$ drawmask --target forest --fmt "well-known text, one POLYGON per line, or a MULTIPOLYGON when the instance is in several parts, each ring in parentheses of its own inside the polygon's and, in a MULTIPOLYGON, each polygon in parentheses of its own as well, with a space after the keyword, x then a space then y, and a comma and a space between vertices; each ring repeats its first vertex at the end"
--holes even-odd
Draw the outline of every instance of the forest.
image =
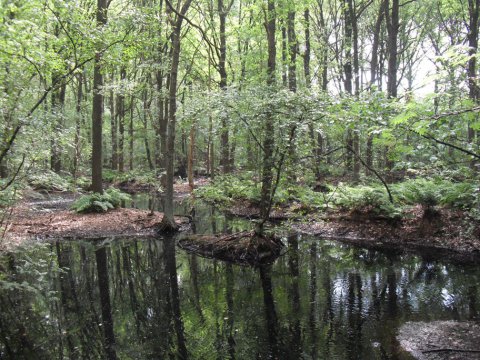
MULTIPOLYGON (((11 289, 21 289, 37 302, 49 288, 60 297, 37 304, 37 319, 61 307, 57 323, 66 330, 52 349, 44 345, 57 342, 53 328, 46 332, 41 357, 89 358, 91 331, 78 316, 81 296, 93 303, 90 282, 99 281, 99 305, 83 311, 103 319, 103 337, 91 358, 131 358, 122 339, 130 320, 112 320, 112 306, 127 317, 122 299, 129 295, 138 338, 149 346, 136 345, 142 359, 171 354, 178 358, 235 358, 235 337, 239 343, 238 358, 316 358, 410 359, 379 340, 378 356, 340 330, 343 326, 355 328, 353 336, 378 336, 363 333, 362 306, 371 292, 373 301, 367 313, 381 312, 377 320, 399 322, 399 313, 409 319, 409 302, 395 294, 408 282, 403 291, 431 291, 414 282, 442 271, 433 258, 448 262, 437 286, 443 287, 449 274, 462 273, 450 261, 468 268, 454 281, 462 292, 454 317, 446 304, 431 319, 478 320, 479 288, 463 284, 477 283, 480 252, 480 71, 479 58, 480 0, 0 0, 0 305, 17 303, 11 289), (245 344, 252 340, 252 329, 233 329, 233 307, 243 312, 232 296, 243 273, 259 298, 262 292, 267 326, 257 354, 245 344), (324 308, 324 323, 308 330, 307 318, 282 325, 282 305, 289 320, 307 308, 308 299, 300 296, 299 287, 312 292, 311 304, 324 308), (166 303, 153 305, 144 284, 136 281, 148 267, 159 268, 168 289, 156 296, 166 303), (146 308, 160 308, 160 320, 172 326, 160 352, 149 338, 164 330, 150 326, 146 308), (191 340, 195 318, 218 343, 197 347, 198 339, 191 340), (212 310, 212 296, 220 296, 226 283, 225 313, 225 328, 219 329, 223 310, 212 310), (345 276, 345 297, 335 293, 333 276, 345 276), (28 272, 37 268, 45 288, 21 285, 36 278, 28 272), (40 250, 15 255, 15 249, 34 241, 40 250), (272 291, 272 276, 289 289, 285 294, 272 291), (232 270, 233 263, 258 269, 258 279, 246 270, 232 270), (314 237, 340 241, 332 251, 330 243, 314 244, 314 237), (331 268, 333 259, 342 259, 336 273, 331 268), (321 276, 314 260, 319 255, 318 264, 328 272, 321 276), (421 258, 404 260, 404 251, 421 258), (214 265, 194 254, 215 258, 214 265), (346 319, 336 304, 348 307, 346 319), (188 252, 178 255, 172 242, 188 252), (286 280, 271 268, 276 269, 289 273, 286 280), (201 302, 199 288, 210 294, 201 302), (92 251, 90 240, 103 244, 92 251), (281 299, 276 313, 273 295, 281 299), (197 265, 205 269, 203 284, 197 265), (176 267, 176 255, 186 267, 176 267), (71 337, 80 331, 81 343, 71 337), (81 239, 79 245, 62 240, 81 239), (229 331, 223 340, 219 331, 229 331), (133 244, 123 238, 135 237, 133 244), (56 265, 43 269, 52 260, 56 265)), ((16 332, 29 305, 26 299, 19 320, 10 314, 0 317, 0 358, 31 358, 42 330, 30 327, 23 337, 16 332)), ((480 353, 472 336, 460 347, 471 355, 480 353)), ((250 326, 252 311, 238 322, 250 326)), ((457 352, 442 339, 442 351, 457 352)), ((147 281, 160 282, 149 269, 147 281)), ((317 315, 311 307, 311 326, 317 315)))

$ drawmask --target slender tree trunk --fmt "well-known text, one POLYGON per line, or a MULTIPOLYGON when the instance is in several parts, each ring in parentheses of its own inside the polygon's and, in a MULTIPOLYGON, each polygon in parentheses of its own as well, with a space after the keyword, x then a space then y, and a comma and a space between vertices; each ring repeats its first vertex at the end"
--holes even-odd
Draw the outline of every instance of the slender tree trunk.
MULTIPOLYGON (((217 0, 219 19, 220 32, 219 35, 220 39, 219 58, 219 62, 218 66, 220 78, 220 83, 219 85, 221 90, 226 90, 227 84, 226 59, 227 50, 226 45, 226 19, 229 9, 226 8, 223 0, 217 0)), ((225 115, 221 115, 221 164, 223 167, 223 173, 230 173, 229 165, 230 163, 229 146, 229 135, 228 120, 225 115)))
POLYGON ((133 95, 130 99, 130 109, 129 130, 129 171, 133 171, 134 146, 134 128, 133 124, 134 114, 134 100, 133 95))
POLYGON ((150 171, 154 171, 155 167, 153 163, 149 144, 148 137, 148 116, 150 109, 150 103, 148 100, 148 95, 146 90, 144 90, 143 95, 143 115, 144 137, 144 143, 146 154, 147 162, 149 166, 150 171))
POLYGON ((308 90, 311 86, 311 72, 310 68, 311 52, 310 26, 310 13, 309 8, 306 8, 304 12, 304 16, 305 38, 305 50, 303 60, 304 71, 305 83, 308 90))
MULTIPOLYGON (((469 18, 468 36, 469 54, 471 56, 468 62, 468 69, 467 74, 468 78, 469 96, 475 103, 478 103, 480 99, 480 88, 478 84, 477 73, 476 66, 477 68, 477 58, 475 55, 478 49, 479 16, 480 10, 480 0, 468 0, 469 18)), ((468 140, 471 144, 474 140, 475 132, 469 124, 468 129, 468 140)), ((472 161, 472 167, 474 164, 472 161)))
POLYGON ((188 161, 187 166, 188 184, 189 182, 190 191, 192 192, 194 188, 194 176, 193 172, 194 162, 195 137, 195 127, 196 127, 195 123, 193 123, 190 129, 189 138, 188 161))
POLYGON ((349 4, 352 0, 343 0, 344 16, 344 62, 343 66, 344 78, 344 83, 345 91, 352 96, 353 92, 353 83, 352 52, 352 40, 353 32, 352 21, 353 17, 351 12, 352 10, 349 4))
MULTIPOLYGON (((295 93, 297 90, 296 59, 298 51, 298 46, 296 34, 295 29, 295 20, 296 14, 292 4, 291 6, 292 8, 288 12, 287 27, 288 49, 289 60, 288 63, 288 84, 289 90, 295 93)), ((288 173, 288 177, 291 183, 296 182, 296 157, 294 141, 292 141, 289 147, 289 156, 290 164, 288 173)))
MULTIPOLYGON (((64 126, 64 111, 65 105, 66 83, 62 83, 62 84, 58 90, 52 92, 51 97, 51 110, 54 117, 54 134, 51 143, 51 150, 50 167, 54 172, 59 173, 62 167, 61 156, 62 151, 59 139, 59 135, 62 131, 64 126)), ((53 80, 51 81, 55 82, 58 80, 53 80)))
POLYGON ((77 95, 76 104, 76 119, 74 145, 73 170, 73 176, 76 181, 78 174, 78 163, 80 159, 80 150, 81 146, 80 141, 81 132, 82 116, 82 111, 81 107, 83 99, 83 73, 81 72, 77 75, 78 81, 77 95))
POLYGON ((164 76, 163 71, 158 71, 156 75, 158 98, 157 106, 158 110, 158 123, 156 127, 157 131, 156 135, 158 146, 156 157, 157 168, 164 168, 165 166, 163 157, 166 151, 165 147, 166 129, 166 120, 164 112, 164 106, 165 108, 164 99, 163 88, 164 76))
POLYGON ((178 70, 180 59, 181 41, 180 43, 181 32, 181 28, 184 16, 190 7, 192 0, 186 0, 181 9, 178 17, 173 27, 172 40, 171 64, 170 73, 169 96, 169 109, 167 133, 167 151, 165 155, 166 165, 166 182, 165 195, 164 214, 161 226, 161 230, 166 231, 174 231, 178 229, 174 219, 173 194, 174 172, 175 131, 176 126, 177 96, 177 86, 178 70))
MULTIPOLYGON (((350 5, 351 0, 342 0, 344 22, 344 54, 343 75, 345 92, 351 96, 353 93, 353 79, 352 56, 352 38, 353 34, 352 21, 353 17, 351 13, 352 9, 350 5)), ((353 171, 354 156, 350 151, 346 151, 345 155, 346 161, 346 167, 349 172, 353 171)), ((347 148, 353 148, 353 131, 349 126, 346 131, 345 138, 347 148)))
POLYGON ((289 10, 288 15, 287 29, 288 45, 289 54, 288 71, 288 79, 289 91, 296 92, 297 88, 296 65, 296 58, 298 51, 298 47, 296 35, 295 30, 295 15, 296 15, 294 10, 289 10))
POLYGON ((117 109, 116 114, 119 132, 118 143, 118 158, 118 169, 120 173, 123 173, 125 169, 125 107, 125 102, 124 85, 126 77, 126 69, 122 68, 120 72, 120 77, 122 86, 119 94, 117 100, 117 109))
MULTIPOLYGON (((99 193, 103 193, 102 176, 102 139, 103 117, 103 103, 104 101, 102 91, 103 83, 103 79, 101 61, 102 54, 98 51, 95 56, 94 69, 93 97, 92 114, 92 191, 99 193)), ((97 24, 97 28, 101 29, 107 23, 107 0, 97 0, 97 12, 96 16, 97 24)))
MULTIPOLYGON (((263 163, 262 183, 260 207, 260 216, 262 220, 256 230, 256 232, 259 236, 263 236, 263 226, 265 222, 269 217, 269 205, 271 198, 273 175, 274 160, 273 156, 274 148, 274 120, 272 114, 267 114, 265 122, 265 129, 263 147, 264 152, 263 163)), ((267 85, 272 88, 275 86, 276 54, 276 48, 275 39, 276 25, 275 0, 268 0, 268 11, 266 15, 266 22, 265 26, 267 34, 268 50, 267 77, 267 85)))
MULTIPOLYGON (((115 111, 115 102, 114 93, 112 89, 110 92, 110 113, 111 135, 111 144, 112 148, 111 161, 111 170, 118 170, 118 139, 117 135, 118 129, 118 123, 117 125, 118 117, 115 111)), ((112 74, 112 83, 114 80, 114 74, 112 74)))
POLYGON ((391 0, 391 10, 390 7, 390 0, 386 0, 385 10, 387 27, 387 39, 388 61, 387 88, 388 97, 397 98, 397 78, 398 46, 399 18, 399 0, 391 0))
POLYGON ((282 75, 282 84, 286 89, 288 82, 288 75, 287 70, 288 66, 287 53, 288 53, 287 48, 287 30, 285 26, 283 21, 281 21, 282 47, 282 53, 281 51, 282 59, 281 69, 282 75))

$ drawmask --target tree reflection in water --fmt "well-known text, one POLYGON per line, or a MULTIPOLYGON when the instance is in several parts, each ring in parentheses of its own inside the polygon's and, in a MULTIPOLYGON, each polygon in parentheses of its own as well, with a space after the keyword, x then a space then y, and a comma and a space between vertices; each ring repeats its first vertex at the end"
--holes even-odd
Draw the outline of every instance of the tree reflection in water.
POLYGON ((478 319, 479 290, 477 285, 480 274, 478 267, 456 265, 418 257, 360 249, 327 241, 292 236, 286 239, 288 252, 273 264, 254 269, 196 257, 175 248, 174 238, 107 242, 61 242, 32 246, 0 258, 2 273, 0 280, 0 359, 96 359, 100 358, 149 359, 297 359, 362 359, 367 358, 410 359, 399 350, 395 335, 399 326, 407 321, 446 319, 478 319))

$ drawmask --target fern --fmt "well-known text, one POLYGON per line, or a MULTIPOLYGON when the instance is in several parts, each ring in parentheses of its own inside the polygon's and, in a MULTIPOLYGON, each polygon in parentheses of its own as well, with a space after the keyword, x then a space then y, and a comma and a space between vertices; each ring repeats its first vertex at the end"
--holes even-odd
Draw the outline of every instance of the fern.
POLYGON ((104 194, 100 194, 96 193, 85 195, 79 198, 70 208, 78 213, 101 213, 106 212, 111 209, 117 208, 121 206, 122 201, 127 201, 131 199, 129 195, 120 191, 116 189, 107 189, 104 194))

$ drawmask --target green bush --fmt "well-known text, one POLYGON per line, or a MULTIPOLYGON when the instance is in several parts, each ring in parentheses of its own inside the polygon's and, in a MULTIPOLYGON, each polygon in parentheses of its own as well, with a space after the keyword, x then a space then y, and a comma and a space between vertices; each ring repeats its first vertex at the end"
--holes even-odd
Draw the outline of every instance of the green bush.
POLYGON ((440 203, 441 194, 443 187, 441 183, 426 179, 414 179, 416 180, 411 180, 398 184, 395 187, 396 198, 405 205, 412 205, 419 204, 426 208, 432 208, 440 203))
POLYGON ((468 210, 474 207, 478 202, 479 189, 477 185, 467 182, 460 182, 458 183, 447 180, 439 179, 434 180, 424 179, 413 179, 395 185, 394 188, 395 197, 402 203, 406 205, 412 205, 419 204, 426 208, 433 208, 434 206, 441 205, 464 210, 468 210))
POLYGON ((443 205, 464 210, 469 210, 475 207, 478 203, 479 189, 477 185, 470 183, 463 182, 461 183, 450 183, 449 186, 444 186, 440 200, 440 203, 443 205))
POLYGON ((50 170, 44 170, 41 172, 30 174, 27 178, 28 183, 36 190, 59 191, 66 191, 70 189, 70 184, 67 178, 63 177, 56 173, 50 170))
POLYGON ((158 185, 159 181, 154 171, 146 171, 139 169, 121 173, 117 171, 113 170, 105 169, 103 173, 103 180, 107 182, 117 184, 127 182, 134 182, 140 185, 158 185))
POLYGON ((260 189, 254 181, 250 179, 247 179, 241 176, 223 175, 218 177, 210 184, 195 190, 195 195, 209 202, 222 205, 228 205, 234 200, 246 199, 254 203, 259 201, 260 197, 260 189))
POLYGON ((131 197, 127 194, 113 188, 107 190, 102 194, 96 193, 88 194, 80 197, 70 208, 78 213, 99 213, 106 212, 111 209, 117 208, 121 206, 121 202, 131 200, 131 197))
POLYGON ((395 218, 399 217, 401 213, 401 209, 396 207, 389 201, 388 196, 383 188, 378 187, 359 186, 355 187, 344 187, 340 188, 334 200, 335 204, 346 210, 349 210, 353 212, 358 212, 371 213, 377 215, 381 215, 390 218, 395 218))

